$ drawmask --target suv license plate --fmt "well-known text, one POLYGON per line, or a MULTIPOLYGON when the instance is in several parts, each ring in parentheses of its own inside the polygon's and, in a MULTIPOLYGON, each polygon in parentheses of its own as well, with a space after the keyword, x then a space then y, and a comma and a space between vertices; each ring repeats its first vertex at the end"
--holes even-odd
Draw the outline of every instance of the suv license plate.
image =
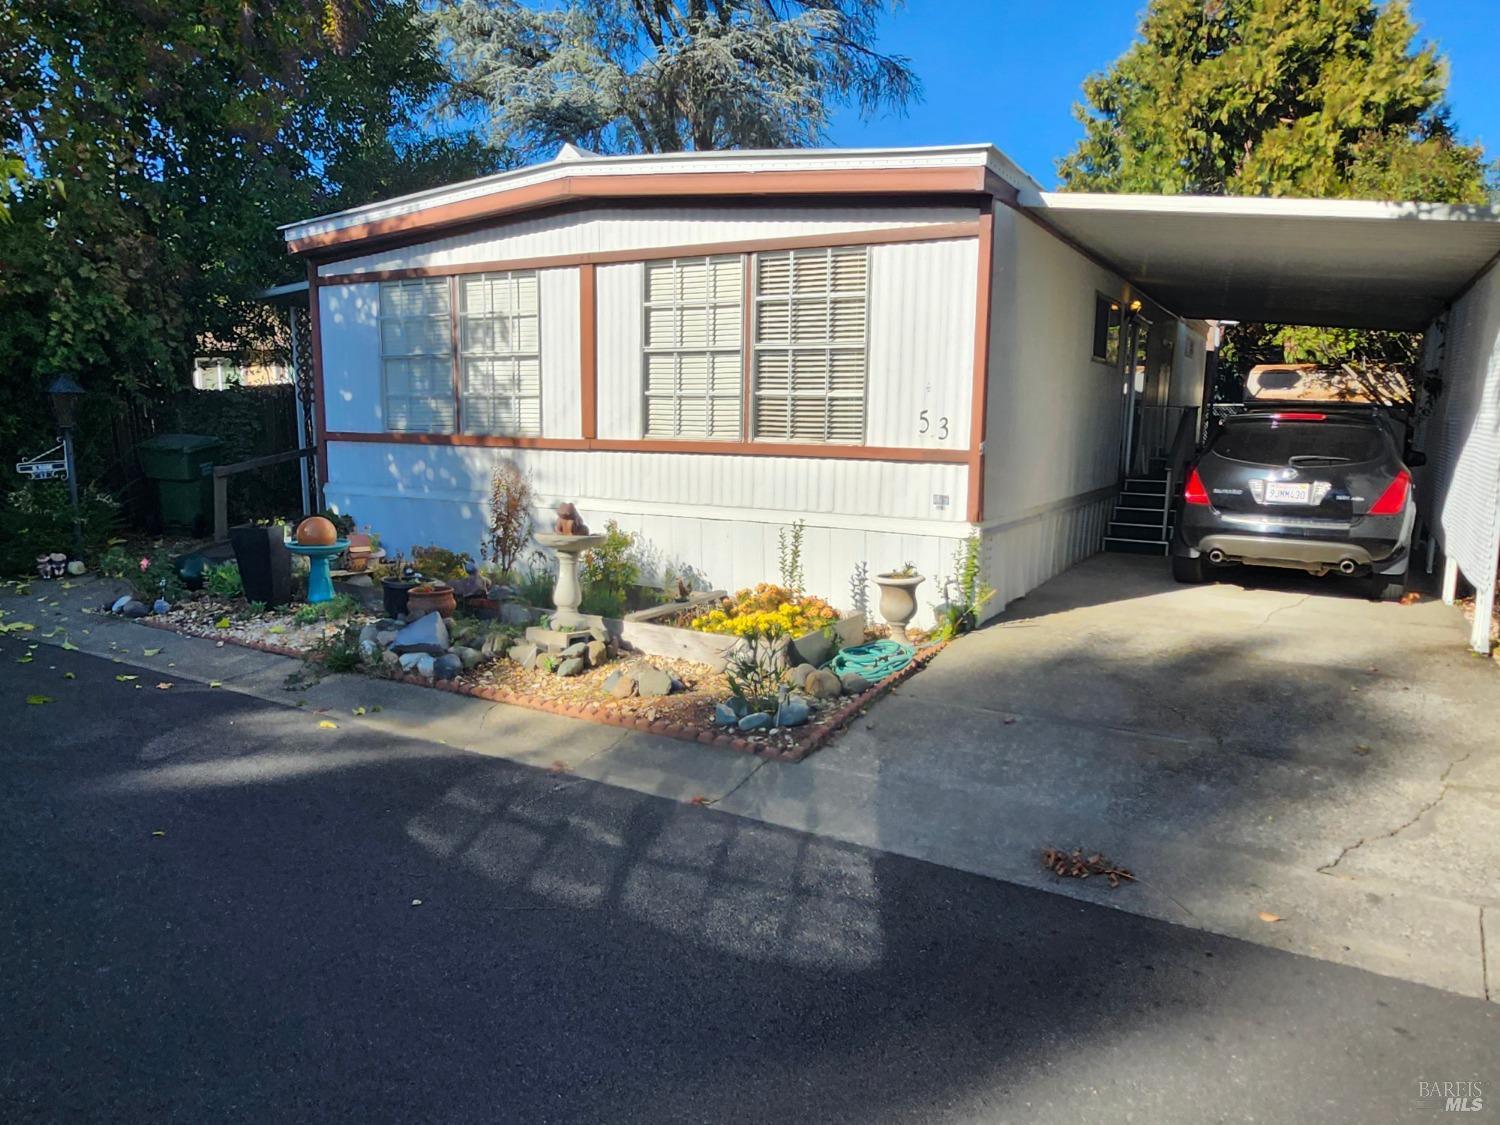
POLYGON ((1266 489, 1266 502, 1271 503, 1282 503, 1307 504, 1310 499, 1310 483, 1267 482, 1266 489))

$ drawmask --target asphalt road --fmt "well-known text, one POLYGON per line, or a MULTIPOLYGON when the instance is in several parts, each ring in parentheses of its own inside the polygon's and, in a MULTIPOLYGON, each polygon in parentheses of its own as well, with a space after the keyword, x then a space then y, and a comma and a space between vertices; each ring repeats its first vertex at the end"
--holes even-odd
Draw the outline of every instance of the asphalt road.
POLYGON ((721 814, 371 731, 350 715, 316 715, 43 645, 9 634, 0 639, 0 829, 0 1121, 15 1122, 770 1122, 1391 1121, 1446 1119, 1441 1099, 1421 1098, 1418 1081, 1479 1081, 1486 1115, 1500 1112, 1500 1006, 721 814))

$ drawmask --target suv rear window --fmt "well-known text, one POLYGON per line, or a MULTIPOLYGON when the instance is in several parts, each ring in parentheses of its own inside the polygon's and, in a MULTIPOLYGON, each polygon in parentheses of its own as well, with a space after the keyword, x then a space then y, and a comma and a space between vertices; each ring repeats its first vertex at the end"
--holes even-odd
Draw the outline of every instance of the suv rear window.
POLYGON ((1287 464, 1292 457, 1324 457, 1342 462, 1367 462, 1383 457, 1386 449, 1381 431, 1375 426, 1332 421, 1282 421, 1258 419, 1228 422, 1214 441, 1210 450, 1216 455, 1238 461, 1262 464, 1287 464))

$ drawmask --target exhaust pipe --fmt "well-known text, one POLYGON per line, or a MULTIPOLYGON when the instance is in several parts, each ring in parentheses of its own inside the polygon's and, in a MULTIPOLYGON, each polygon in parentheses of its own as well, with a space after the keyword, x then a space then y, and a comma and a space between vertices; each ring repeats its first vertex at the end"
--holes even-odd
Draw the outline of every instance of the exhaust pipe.
POLYGON ((1353 559, 1345 558, 1339 564, 1339 569, 1342 574, 1347 575, 1352 575, 1357 570, 1357 564, 1353 559))
POLYGON ((1209 560, 1216 565, 1222 563, 1225 557, 1221 549, 1214 548, 1209 553, 1209 560))

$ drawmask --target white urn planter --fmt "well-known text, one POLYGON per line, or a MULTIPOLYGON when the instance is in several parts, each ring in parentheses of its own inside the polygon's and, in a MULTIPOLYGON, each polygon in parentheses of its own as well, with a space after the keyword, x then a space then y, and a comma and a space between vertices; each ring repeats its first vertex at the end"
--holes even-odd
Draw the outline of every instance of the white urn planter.
POLYGON ((903 645, 910 644, 906 630, 917 610, 915 591, 925 579, 920 575, 879 574, 874 577, 880 589, 879 611, 891 630, 891 639, 903 645))

